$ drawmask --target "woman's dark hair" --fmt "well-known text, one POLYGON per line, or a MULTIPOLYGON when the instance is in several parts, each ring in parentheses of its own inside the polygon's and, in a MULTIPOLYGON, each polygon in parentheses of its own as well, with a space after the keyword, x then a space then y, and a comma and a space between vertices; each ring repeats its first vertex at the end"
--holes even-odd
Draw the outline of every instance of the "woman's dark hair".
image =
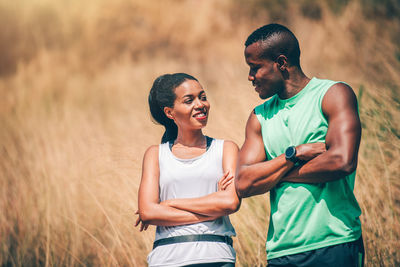
POLYGON ((175 73, 173 74, 166 74, 162 75, 155 79, 149 94, 148 100, 151 114, 154 120, 165 127, 165 131, 162 137, 161 142, 162 143, 175 140, 177 136, 178 130, 177 126, 173 120, 168 118, 164 112, 164 108, 167 107, 173 108, 176 97, 175 93, 175 89, 182 84, 185 80, 193 80, 197 81, 197 79, 190 75, 183 73, 175 73))

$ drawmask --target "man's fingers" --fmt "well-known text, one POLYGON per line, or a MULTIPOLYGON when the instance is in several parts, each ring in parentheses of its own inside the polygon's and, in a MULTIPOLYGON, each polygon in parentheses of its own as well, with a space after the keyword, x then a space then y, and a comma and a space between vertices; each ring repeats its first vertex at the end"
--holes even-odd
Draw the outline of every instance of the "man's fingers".
POLYGON ((149 225, 150 224, 146 224, 144 228, 144 232, 145 231, 148 229, 149 225))

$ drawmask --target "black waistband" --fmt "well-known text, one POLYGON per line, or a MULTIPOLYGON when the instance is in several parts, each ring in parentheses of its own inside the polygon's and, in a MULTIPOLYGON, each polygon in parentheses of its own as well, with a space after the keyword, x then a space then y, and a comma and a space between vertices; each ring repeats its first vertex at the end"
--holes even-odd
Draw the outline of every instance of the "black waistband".
POLYGON ((197 235, 191 235, 177 236, 156 240, 153 245, 153 249, 154 249, 158 246, 172 244, 176 243, 189 242, 207 241, 212 242, 222 242, 232 246, 233 242, 232 238, 228 236, 215 235, 211 234, 201 234, 197 235))

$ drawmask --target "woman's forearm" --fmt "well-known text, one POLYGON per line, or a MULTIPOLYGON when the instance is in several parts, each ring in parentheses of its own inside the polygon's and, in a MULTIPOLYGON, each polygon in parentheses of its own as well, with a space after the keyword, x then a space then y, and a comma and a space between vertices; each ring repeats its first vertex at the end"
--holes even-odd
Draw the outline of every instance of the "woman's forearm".
POLYGON ((207 216, 219 216, 217 217, 228 215, 238 210, 240 205, 240 201, 236 194, 235 190, 233 184, 231 189, 220 191, 201 197, 197 198, 171 199, 161 203, 161 204, 165 205, 179 209, 207 216))
POLYGON ((218 217, 212 216, 207 216, 183 210, 178 209, 164 205, 160 204, 150 204, 138 211, 140 218, 143 223, 148 224, 160 226, 173 226, 184 225, 202 222, 216 219, 218 217))

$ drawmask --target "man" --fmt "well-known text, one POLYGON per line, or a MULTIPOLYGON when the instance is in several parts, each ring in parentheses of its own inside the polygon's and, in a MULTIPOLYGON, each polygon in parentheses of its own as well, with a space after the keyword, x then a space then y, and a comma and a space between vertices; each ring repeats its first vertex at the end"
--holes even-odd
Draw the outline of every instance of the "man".
MULTIPOLYGON (((351 87, 346 84, 314 78, 310 79, 304 74, 300 66, 300 51, 298 41, 291 31, 279 24, 269 24, 258 29, 249 36, 245 44, 245 57, 250 69, 248 78, 261 98, 268 100, 254 109, 248 120, 246 128, 246 138, 240 153, 236 189, 240 197, 248 197, 270 191, 271 214, 266 246, 267 252, 268 266, 363 266, 364 252, 361 234, 360 209, 353 193, 358 151, 361 137, 361 130, 356 97, 351 87), (302 144, 324 142, 326 146, 325 150, 304 156, 302 144)), ((314 149, 319 149, 316 143, 314 149)))

